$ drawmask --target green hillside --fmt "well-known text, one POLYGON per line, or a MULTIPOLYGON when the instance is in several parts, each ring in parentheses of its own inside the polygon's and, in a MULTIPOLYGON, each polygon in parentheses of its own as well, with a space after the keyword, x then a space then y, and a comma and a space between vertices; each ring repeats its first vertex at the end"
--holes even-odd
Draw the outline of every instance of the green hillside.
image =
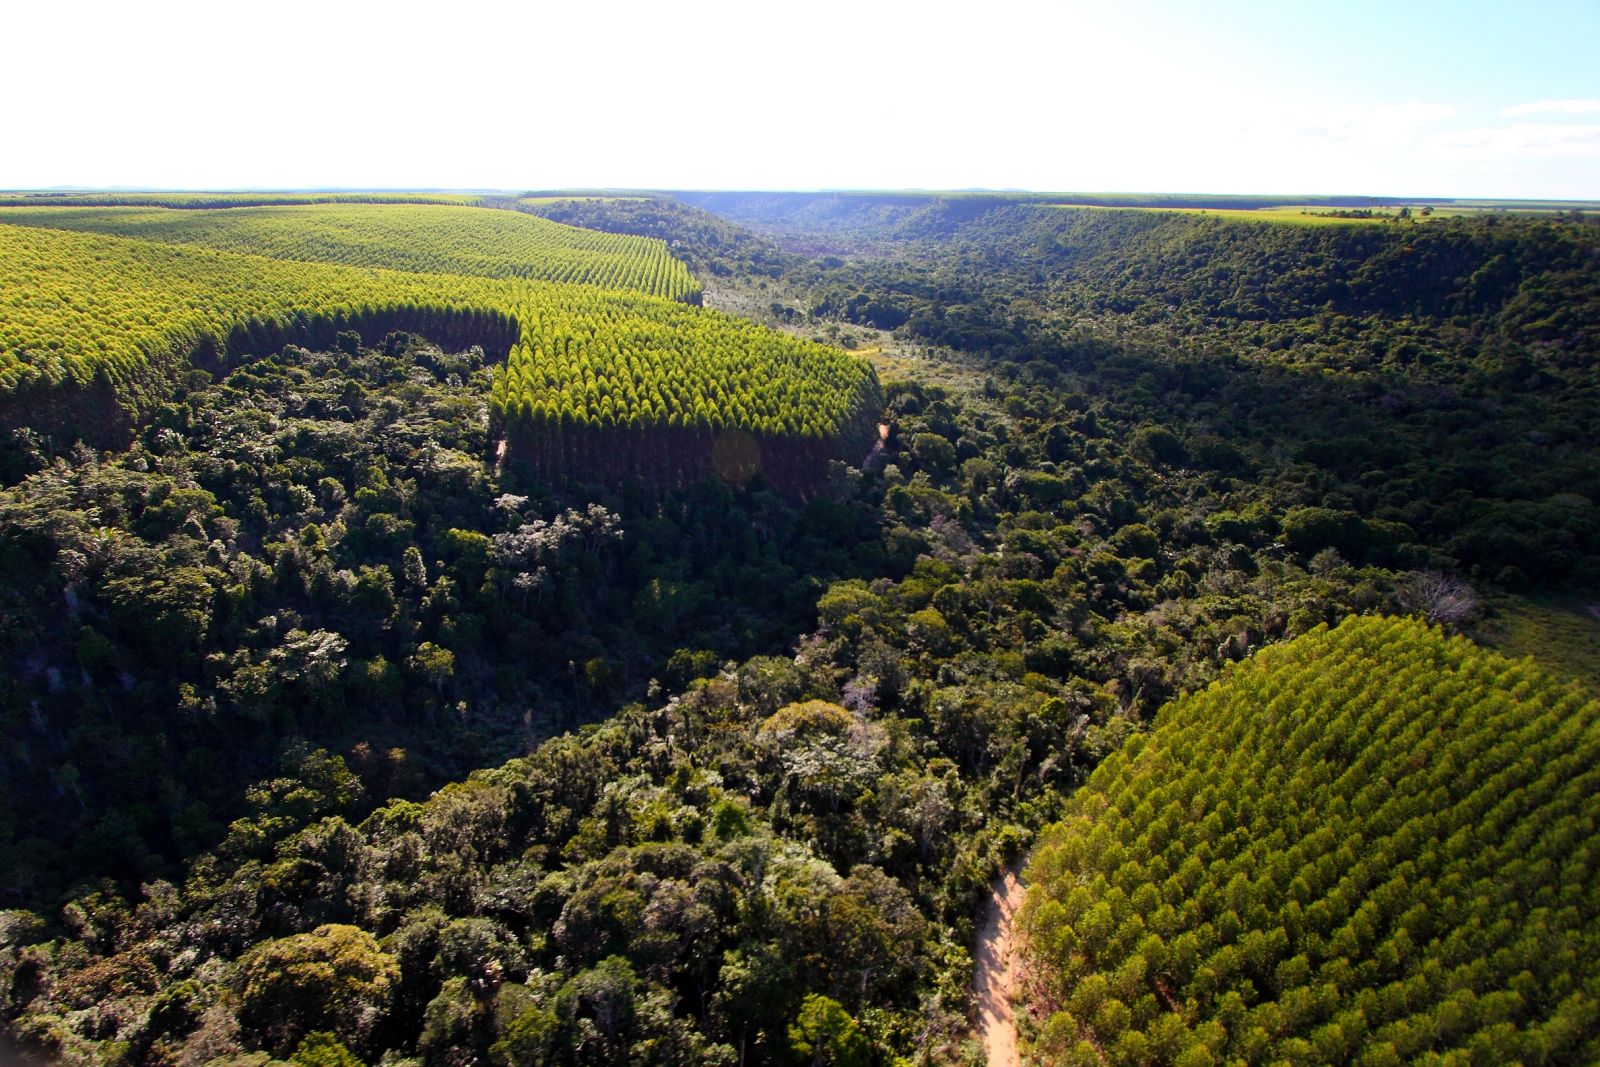
POLYGON ((21 191, 0 194, 0 206, 59 207, 147 206, 198 210, 254 206, 347 203, 372 204, 451 204, 470 205, 482 202, 484 198, 479 195, 437 192, 266 192, 260 191, 108 192, 104 191, 66 192, 21 191))
POLYGON ((1136 737, 1101 765, 1033 855, 1025 920, 1035 977, 1036 1063, 1594 1063, 1600 1055, 1600 886, 1594 798, 1600 786, 1600 703, 1524 661, 1512 661, 1408 620, 1356 618, 1261 653, 1209 688, 1166 707, 1149 736, 1136 737))
MULTIPOLYGON (((403 226, 408 213, 453 209, 336 207, 263 214, 265 231, 284 237, 277 257, 30 226, 0 225, 0 424, 85 432, 112 396, 126 407, 147 407, 161 397, 161 383, 186 359, 213 365, 274 351, 289 342, 330 347, 338 330, 352 329, 374 342, 392 329, 413 330, 449 344, 477 344, 514 357, 489 399, 510 425, 552 429, 745 431, 766 437, 813 440, 861 428, 876 413, 879 391, 870 366, 841 352, 660 297, 587 285, 471 275, 518 261, 511 244, 471 261, 462 243, 459 274, 375 269, 361 258, 424 261, 461 232, 452 222, 389 254, 374 236, 382 230, 299 229, 302 212, 349 221, 348 212, 394 212, 393 225, 403 226), (288 257, 293 248, 350 262, 312 262, 288 257), (65 395, 65 412, 48 409, 65 395), (73 396, 99 402, 74 406, 73 396)), ((648 278, 689 277, 660 241, 596 233, 597 242, 660 252, 655 268, 641 260, 640 284, 660 288, 648 278)), ((567 455, 563 471, 593 476, 646 472, 591 464, 586 453, 605 442, 557 442, 567 455)), ((460 208, 465 216, 507 220, 526 234, 585 232, 522 214, 460 208)), ((678 460, 687 477, 709 473, 711 442, 698 440, 678 460)), ((224 244, 210 220, 226 213, 172 213, 173 218, 203 220, 194 235, 224 244)), ((149 212, 82 216, 130 220, 149 212)), ((541 253, 530 245, 525 262, 538 263, 541 253)))
POLYGON ((29 386, 87 385, 102 377, 120 389, 132 386, 148 373, 150 365, 204 348, 219 350, 228 345, 231 330, 250 324, 287 324, 298 313, 330 319, 350 318, 365 310, 400 306, 458 311, 474 307, 508 309, 533 290, 502 282, 459 276, 357 270, 332 264, 296 262, 58 230, 0 225, 0 394, 29 386))
POLYGON ((33 207, 0 209, 0 222, 90 232, 292 260, 429 273, 571 282, 638 291, 677 300, 698 300, 699 286, 683 263, 673 258, 662 241, 582 229, 519 212, 435 204, 334 203, 285 206, 251 206, 212 211, 148 207, 65 208, 33 207))
MULTIPOLYGON (((0 397, 0 548, 0 790, 0 1023, 19 1045, 65 1063, 364 1064, 971 1064, 1015 1034, 990 887, 999 871, 1037 848, 1033 1018, 1021 1026, 1037 1062, 1583 1062, 1593 1051, 1592 699, 1410 623, 1364 622, 1284 645, 1345 617, 1441 610, 1464 631, 1549 655, 1555 628, 1500 608, 1510 594, 1588 611, 1600 566, 1589 230, 1567 222, 1455 220, 1414 228, 1248 226, 1172 214, 1004 207, 964 220, 966 200, 892 221, 882 254, 800 253, 662 200, 545 204, 564 221, 666 240, 716 299, 792 335, 637 291, 248 255, 195 245, 0 223, 0 314, 28 384, 0 397), (125 447, 98 452, 45 427, 49 399, 75 391, 147 398, 125 447), (815 338, 868 351, 894 379, 881 389, 866 367, 815 338), (766 464, 755 492, 703 474, 747 471, 752 453, 766 464)), ((1585 658, 1587 631, 1571 626, 1554 670, 1585 658)))
POLYGON ((666 425, 676 428, 747 429, 769 436, 818 438, 833 435, 864 409, 860 393, 873 387, 869 366, 838 351, 774 332, 744 320, 689 309, 656 309, 647 319, 620 302, 600 313, 598 308, 542 303, 529 309, 523 320, 523 336, 498 380, 493 403, 509 417, 548 423, 564 420, 606 426, 666 425))

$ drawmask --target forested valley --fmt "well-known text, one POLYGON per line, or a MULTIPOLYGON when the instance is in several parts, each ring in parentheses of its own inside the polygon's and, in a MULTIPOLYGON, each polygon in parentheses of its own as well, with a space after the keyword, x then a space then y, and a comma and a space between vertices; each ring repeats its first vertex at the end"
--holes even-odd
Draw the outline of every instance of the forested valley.
POLYGON ((285 288, 412 314, 392 322, 334 307, 296 340, 147 378, 125 448, 17 424, 0 448, 0 706, 7 742, 0 750, 0 1014, 17 1044, 50 1062, 145 1064, 981 1064, 972 1029, 973 940, 990 884, 1008 864, 1034 855, 1022 1045, 1035 1063, 1595 1062, 1600 1048, 1600 978, 1583 952, 1598 920, 1592 775, 1570 757, 1541 779, 1528 761, 1596 745, 1594 634, 1600 623, 1600 230, 1591 217, 1484 217, 1323 227, 1033 203, 1016 197, 687 195, 523 198, 489 204, 279 205, 224 233, 203 223, 215 205, 85 203, 70 226, 8 206, 0 229, 62 233, 96 263, 156 255, 210 269, 242 255, 285 288), (545 391, 510 416, 563 435, 672 424, 650 333, 683 324, 715 351, 760 347, 764 360, 735 387, 695 382, 704 431, 751 433, 769 450, 850 427, 793 480, 745 462, 736 477, 652 478, 645 460, 553 468, 536 435, 503 450, 507 390, 545 391), (473 212, 636 239, 561 234, 543 273, 509 270, 525 239, 492 256, 430 229, 462 308, 565 307, 547 344, 570 365, 493 345, 427 333, 428 279, 332 229, 305 243, 276 211, 292 207, 362 228, 360 212, 473 212), (1510 911, 1489 868, 1459 866, 1458 828, 1485 857, 1527 853, 1512 883, 1538 914, 1510 911), (1384 850, 1350 885, 1334 872, 1351 809, 1384 850), (1492 775, 1524 806, 1488 819, 1488 797, 1450 793, 1431 761, 1463 776, 1492 775), (761 386, 810 359, 832 368, 817 399, 761 386), (1423 797, 1456 805, 1449 824, 1406 830, 1423 797), (601 268, 655 296, 578 293, 601 268), (1486 654, 1469 640, 1535 653, 1539 667, 1486 654), (1258 878, 1252 840, 1289 856, 1258 878), (1247 747, 1264 722, 1296 745, 1247 747), (1329 725, 1318 737, 1294 735, 1294 711, 1329 725), (1480 715, 1527 743, 1498 748, 1480 715))

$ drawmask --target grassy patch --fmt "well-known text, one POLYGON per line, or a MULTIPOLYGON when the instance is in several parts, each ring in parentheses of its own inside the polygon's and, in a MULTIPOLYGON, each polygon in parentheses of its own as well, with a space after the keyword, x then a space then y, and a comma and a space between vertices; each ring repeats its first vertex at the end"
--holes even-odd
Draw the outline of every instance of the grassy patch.
POLYGON ((1294 206, 1281 206, 1252 209, 1224 208, 1154 207, 1104 207, 1097 205, 1058 204, 1049 206, 1072 210, 1107 210, 1136 211, 1149 213, 1194 215, 1231 221, 1289 224, 1308 226, 1331 226, 1374 225, 1395 220, 1393 214, 1379 214, 1380 209, 1374 209, 1374 217, 1350 218, 1325 214, 1331 209, 1294 206))
POLYGON ((1491 599, 1489 615, 1473 635, 1482 642, 1515 657, 1530 656, 1553 671, 1576 678, 1596 689, 1600 689, 1600 596, 1581 597, 1537 598, 1506 596, 1491 599))
POLYGON ((1487 214, 1510 214, 1556 216, 1572 210, 1579 210, 1593 216, 1593 206, 1574 203, 1537 206, 1532 202, 1494 201, 1464 201, 1444 204, 1416 205, 1398 205, 1353 209, 1316 205, 1288 204, 1266 205, 1257 208, 1176 206, 1114 205, 1059 203, 1046 205, 1062 209, 1113 210, 1195 215, 1233 221, 1291 224, 1306 226, 1360 226, 1407 221, 1420 223, 1487 214), (1353 210, 1367 211, 1371 214, 1355 217, 1334 213, 1353 210), (1409 216, 1401 216, 1401 210, 1409 210, 1409 216))

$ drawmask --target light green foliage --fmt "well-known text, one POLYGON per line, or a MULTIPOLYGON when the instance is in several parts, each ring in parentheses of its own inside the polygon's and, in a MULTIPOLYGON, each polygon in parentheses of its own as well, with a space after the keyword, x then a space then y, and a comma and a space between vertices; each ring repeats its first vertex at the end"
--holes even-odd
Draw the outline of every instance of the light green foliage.
POLYGON ((762 736, 790 739, 811 734, 842 734, 851 726, 853 719, 845 708, 833 703, 819 700, 787 704, 766 719, 761 728, 762 736))
POLYGON ((210 345, 221 350, 233 328, 253 321, 286 325, 299 315, 344 320, 371 309, 405 307, 443 311, 513 307, 521 294, 533 294, 508 283, 448 276, 426 276, 354 269, 327 264, 299 263, 65 231, 0 225, 0 393, 28 384, 86 383, 101 374, 117 385, 136 380, 151 363, 210 345))
POLYGON ((529 426, 654 427, 720 430, 738 427, 771 437, 820 438, 840 433, 865 414, 875 414, 881 393, 871 365, 837 350, 777 333, 744 320, 683 306, 637 303, 618 300, 607 306, 546 301, 518 313, 524 336, 511 353, 504 373, 496 377, 492 402, 508 423, 520 422, 529 426))
POLYGON ((412 659, 412 666, 419 676, 439 689, 454 676, 455 658, 451 650, 430 642, 423 642, 412 659))
POLYGON ((418 1041, 418 1048, 427 1061, 448 1062, 452 1050, 468 1044, 476 1021, 477 1006, 464 978, 457 977, 444 982, 438 994, 428 1005, 425 1012, 423 1029, 418 1041))
MULTIPOLYGON (((1528 829, 1521 808, 1395 830, 1356 804, 1344 778, 1379 775, 1408 818, 1455 812, 1453 788, 1526 799, 1533 786, 1502 774, 1498 730, 1518 775, 1569 769, 1560 747, 1497 712, 1542 697, 1441 651, 1444 670, 1414 672, 1404 641, 1362 661, 1336 642, 1272 654, 1290 680, 1204 700, 1180 747, 1141 732, 1166 700, 1207 685, 1226 665, 1334 618, 1393 608, 1416 567, 1494 574, 1510 559, 1541 582, 1594 585, 1590 251, 1566 228, 1225 226, 1143 213, 1038 212, 1061 229, 940 253, 924 279, 854 262, 836 268, 842 308, 904 302, 906 335, 973 354, 917 356, 897 338, 904 373, 936 372, 944 387, 908 381, 888 390, 892 433, 860 472, 834 468, 826 493, 795 506, 712 482, 659 495, 607 492, 624 538, 584 538, 580 496, 554 497, 491 459, 483 356, 391 335, 378 352, 336 333, 420 327, 326 322, 318 334, 334 352, 298 347, 233 367, 219 383, 186 373, 127 452, 97 456, 20 434, 1 462, 23 481, 0 501, 7 564, 1 644, 16 652, 3 765, 14 812, 49 811, 49 820, 0 816, 0 868, 16 901, 44 920, 0 922, 0 989, 9 990, 13 1031, 66 1062, 268 1062, 301 1036, 272 1037, 243 998, 247 953, 347 923, 376 937, 400 974, 360 1027, 336 1039, 356 1056, 393 1067, 427 1063, 804 1063, 847 1012, 878 1062, 961 1062, 969 1031, 972 914, 999 868, 1035 842, 1108 753, 1130 744, 1115 824, 1087 800, 1091 858, 1050 883, 1067 983, 1046 967, 1037 1062, 1593 1062, 1593 979, 1570 955, 1593 950, 1563 913, 1593 921, 1592 819, 1528 829), (313 755, 250 790, 264 755, 298 735, 349 759, 313 755), (1460 736, 1440 677, 1494 723, 1477 749, 1440 740, 1460 736), (1369 881, 1399 876, 1425 907, 1414 916, 1369 881), (1361 310, 1460 315, 1436 330, 1361 310), (419 652, 454 654, 455 673, 429 681, 419 652), (1462 299, 1450 279, 1505 248, 1462 299), (439 784, 513 750, 527 755, 440 790, 439 784), (1179 797, 1181 771, 1202 764, 1215 780, 1179 797), (1548 338, 1523 361, 1514 336, 1548 338)), ((693 221, 629 208, 622 225, 693 221)), ((572 433, 608 457, 623 435, 572 433)))
POLYGON ((156 206, 180 209, 234 208, 267 205, 345 204, 438 204, 471 205, 481 203, 483 198, 474 194, 428 193, 345 193, 323 192, 298 193, 252 192, 135 192, 121 193, 99 192, 76 194, 35 192, 0 195, 0 207, 23 206, 41 208, 132 206, 156 206))
POLYGON ((561 422, 598 426, 739 428, 775 436, 818 437, 839 432, 871 410, 880 393, 870 365, 833 349, 791 338, 751 323, 659 298, 575 285, 437 274, 429 275, 269 258, 57 230, 0 225, 0 394, 27 385, 87 384, 101 374, 114 385, 134 387, 152 364, 204 348, 259 347, 270 333, 300 324, 403 320, 414 329, 475 322, 518 322, 521 334, 504 373, 496 376, 492 404, 508 421, 561 422))
POLYGON ((869 1047, 856 1021, 840 1004, 828 997, 810 993, 805 999, 795 1023, 789 1027, 791 1046, 796 1055, 813 1067, 864 1067, 868 1063, 869 1047))
MULTIPOLYGON (((1212 208, 1145 206, 1127 206, 1119 205, 1109 210, 1126 210, 1156 213, 1187 214, 1231 222, 1248 222, 1268 224, 1287 224, 1301 226, 1368 226, 1380 223, 1396 221, 1396 214, 1386 211, 1360 215, 1351 213, 1335 214, 1339 209, 1320 207, 1288 206, 1269 206, 1257 208, 1212 208)), ((1054 206, 1064 210, 1107 210, 1097 205, 1062 204, 1054 206)))
POLYGON ((1308 227, 1357 227, 1383 224, 1404 225, 1433 222, 1490 212, 1500 215, 1552 215, 1563 211, 1592 209, 1587 202, 1556 203, 1531 201, 1475 201, 1457 200, 1436 204, 1408 205, 1400 204, 1366 207, 1340 207, 1326 204, 1300 203, 1283 204, 1266 202, 1256 207, 1214 207, 1137 205, 1133 204, 1099 205, 1088 203, 1055 204, 1051 206, 1063 209, 1097 209, 1130 210, 1154 213, 1191 214, 1221 221, 1286 224, 1308 227))
POLYGON ((1510 661, 1410 620, 1355 618, 1261 653, 1209 688, 1168 706, 1149 736, 1136 736, 1103 763, 1041 841, 1028 872, 1033 885, 1024 914, 1036 966, 1057 1012, 1041 1037, 1041 1054, 1067 1056, 1083 1040, 1110 1052, 1112 1062, 1203 1062, 1209 1057, 1255 1061, 1359 1062, 1463 1055, 1573 1062, 1592 1058, 1600 1028, 1593 1001, 1600 947, 1593 797, 1600 786, 1600 703, 1523 662, 1510 661))
POLYGON ((89 232, 306 262, 322 262, 424 273, 571 282, 643 292, 676 300, 698 299, 699 287, 685 265, 670 254, 664 241, 576 228, 521 212, 435 204, 335 204, 242 207, 211 211, 137 207, 0 209, 0 223, 89 232))
POLYGON ((365 1035, 371 1012, 385 1007, 400 973, 395 958, 382 951, 373 937, 365 931, 348 925, 328 924, 306 933, 258 944, 240 959, 241 1017, 263 1035, 272 1046, 281 1050, 296 1044, 296 1038, 314 1028, 330 1028, 341 1041, 358 1043, 365 1035))
POLYGON ((342 1044, 334 1034, 324 1031, 318 1031, 306 1035, 289 1061, 297 1067, 362 1067, 361 1061, 342 1044))

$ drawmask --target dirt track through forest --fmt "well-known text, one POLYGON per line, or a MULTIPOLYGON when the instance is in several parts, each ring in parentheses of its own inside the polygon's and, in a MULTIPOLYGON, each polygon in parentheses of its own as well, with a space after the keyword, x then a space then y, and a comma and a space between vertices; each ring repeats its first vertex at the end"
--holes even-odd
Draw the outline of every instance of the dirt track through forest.
POLYGON ((1018 973, 1015 957, 1015 915, 1025 896, 1025 887, 1020 878, 1021 860, 1009 867, 1002 878, 992 884, 992 895, 979 930, 975 958, 974 986, 978 1010, 977 1021, 978 1035, 984 1049, 989 1067, 1017 1067, 1020 1063, 1012 997, 1015 991, 1018 973))

